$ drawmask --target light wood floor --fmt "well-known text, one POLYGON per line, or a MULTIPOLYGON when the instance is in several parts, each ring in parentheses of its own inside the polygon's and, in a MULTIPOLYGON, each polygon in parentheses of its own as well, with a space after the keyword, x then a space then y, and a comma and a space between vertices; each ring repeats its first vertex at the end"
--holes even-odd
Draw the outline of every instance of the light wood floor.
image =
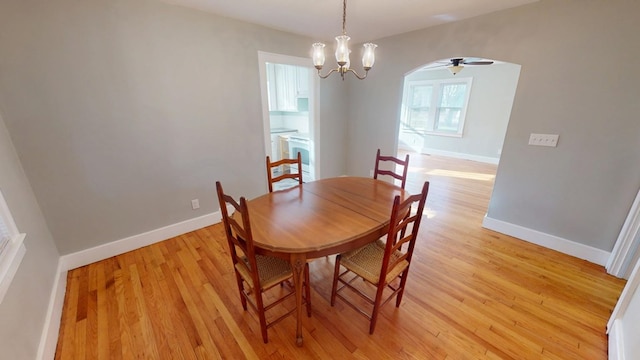
POLYGON ((263 344, 257 319, 251 311, 242 311, 221 225, 212 226, 134 251, 70 271, 56 355, 56 359, 243 359, 349 359, 607 359, 606 323, 625 282, 607 275, 602 267, 482 228, 481 224, 492 189, 496 166, 412 153, 410 179, 406 189, 417 191, 425 178, 431 182, 426 211, 428 218, 423 223, 403 302, 399 309, 390 302, 382 309, 375 334, 369 336, 367 320, 339 301, 333 308, 329 302, 334 257, 315 260, 311 263, 313 315, 304 319, 304 347, 295 346, 295 319, 290 317, 269 330, 269 344, 263 344))

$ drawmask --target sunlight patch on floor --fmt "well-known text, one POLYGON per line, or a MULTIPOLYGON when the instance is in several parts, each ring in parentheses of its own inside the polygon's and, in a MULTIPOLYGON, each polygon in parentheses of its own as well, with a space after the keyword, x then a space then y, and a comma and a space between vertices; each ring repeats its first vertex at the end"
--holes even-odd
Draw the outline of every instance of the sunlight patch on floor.
MULTIPOLYGON (((425 206, 425 207, 423 210, 423 215, 421 216, 425 217, 425 215, 427 219, 430 219, 436 217, 437 213, 437 211, 430 209, 425 206)), ((417 214, 417 206, 412 206, 411 209, 411 214, 412 216, 417 214)))
POLYGON ((474 180, 489 181, 493 181, 496 175, 492 174, 487 174, 472 172, 457 171, 440 169, 436 169, 429 171, 425 172, 425 174, 435 176, 453 177, 457 178, 474 180))
POLYGON ((426 216, 428 220, 436 217, 437 213, 435 210, 431 209, 427 209, 426 207, 423 211, 423 216, 426 216))

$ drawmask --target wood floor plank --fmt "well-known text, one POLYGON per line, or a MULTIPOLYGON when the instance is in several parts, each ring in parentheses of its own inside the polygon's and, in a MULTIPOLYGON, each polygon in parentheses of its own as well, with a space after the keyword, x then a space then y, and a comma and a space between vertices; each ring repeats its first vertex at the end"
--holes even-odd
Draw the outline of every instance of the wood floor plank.
POLYGON ((131 266, 130 268, 131 276, 132 294, 135 301, 136 313, 138 314, 139 324, 141 331, 141 336, 143 352, 146 356, 153 358, 159 358, 158 343, 154 334, 154 330, 153 321, 149 318, 154 316, 150 316, 147 312, 147 306, 145 301, 152 301, 153 297, 152 294, 146 293, 143 291, 140 277, 137 266, 131 266))
POLYGON ((96 330, 97 343, 96 348, 96 359, 101 360, 105 360, 109 359, 110 340, 109 337, 109 320, 107 286, 107 277, 105 273, 105 270, 107 262, 100 262, 95 266, 96 270, 96 315, 95 324, 92 324, 96 330))
POLYGON ((157 266, 150 247, 145 247, 136 252, 137 261, 145 265, 138 275, 140 284, 145 284, 142 286, 135 286, 136 294, 140 299, 139 306, 143 307, 145 313, 144 318, 145 324, 152 333, 145 335, 149 338, 152 337, 155 345, 154 352, 158 358, 168 359, 171 357, 175 358, 179 356, 172 350, 177 347, 174 334, 173 327, 167 319, 165 312, 159 310, 163 306, 157 279, 152 276, 157 266), (154 316, 149 316, 149 314, 154 314, 154 316))
POLYGON ((72 305, 77 303, 78 293, 78 279, 77 274, 80 272, 74 271, 67 274, 67 285, 66 294, 63 307, 64 311, 62 316, 58 343, 56 351, 56 358, 61 359, 75 359, 75 347, 81 345, 79 339, 78 341, 75 335, 75 329, 77 305, 72 305))
POLYGON ((134 345, 132 338, 131 329, 137 319, 132 319, 131 317, 127 317, 127 311, 125 303, 125 287, 128 279, 123 274, 123 269, 119 269, 114 272, 115 295, 117 310, 113 315, 118 319, 118 329, 115 333, 119 335, 119 343, 121 346, 121 352, 120 356, 125 359, 134 357, 134 345))
POLYGON ((100 262, 105 264, 105 293, 106 309, 99 309, 99 312, 107 311, 108 326, 109 341, 108 358, 111 359, 122 359, 122 349, 120 329, 120 318, 118 315, 118 306, 115 282, 115 276, 119 269, 119 265, 115 257, 100 262))
POLYGON ((242 309, 227 245, 221 224, 217 224, 70 271, 67 277, 67 287, 56 354, 57 359, 308 359, 607 359, 606 323, 626 281, 607 275, 603 267, 570 256, 482 228, 482 220, 488 205, 496 169, 495 165, 411 153, 408 191, 418 191, 426 179, 432 183, 402 305, 398 309, 391 303, 382 308, 375 334, 368 335, 368 321, 340 302, 333 307, 329 303, 334 263, 334 256, 310 261, 313 310, 311 318, 303 317, 304 347, 295 345, 295 318, 288 318, 269 329, 269 344, 263 344, 257 317, 253 311, 242 309))

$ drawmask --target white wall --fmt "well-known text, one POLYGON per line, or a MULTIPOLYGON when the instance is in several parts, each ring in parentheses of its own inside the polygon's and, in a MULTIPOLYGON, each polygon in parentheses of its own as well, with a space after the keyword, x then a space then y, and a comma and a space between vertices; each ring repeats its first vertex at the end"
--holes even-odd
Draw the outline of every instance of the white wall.
POLYGON ((611 360, 630 360, 640 358, 640 344, 637 340, 640 329, 640 263, 636 263, 630 276, 620 296, 607 325, 607 333, 609 337, 608 353, 611 360))
POLYGON ((521 65, 520 76, 488 214, 493 219, 548 235, 552 242, 567 240, 605 253, 611 250, 640 184, 640 144, 638 140, 640 104, 637 100, 640 73, 628 71, 628 67, 612 65, 612 59, 640 59, 636 34, 640 32, 637 16, 640 11, 640 2, 631 0, 593 1, 569 0, 562 1, 542 0, 535 3, 470 19, 379 40, 377 62, 366 81, 349 83, 349 168, 351 174, 367 176, 372 156, 379 146, 386 153, 394 151, 404 74, 426 63, 459 54, 495 59, 521 65), (534 147, 527 145, 530 133, 560 134, 557 148, 534 147))
POLYGON ((25 244, 27 251, 8 291, 0 306, 0 359, 35 359, 45 321, 50 296, 57 274, 58 252, 27 178, 23 170, 1 115, 0 116, 0 186, 20 233, 26 233, 25 244))
POLYGON ((640 342, 637 341, 637 337, 640 332, 640 292, 637 288, 633 293, 631 300, 623 318, 621 318, 624 337, 625 351, 625 359, 640 359, 640 342))

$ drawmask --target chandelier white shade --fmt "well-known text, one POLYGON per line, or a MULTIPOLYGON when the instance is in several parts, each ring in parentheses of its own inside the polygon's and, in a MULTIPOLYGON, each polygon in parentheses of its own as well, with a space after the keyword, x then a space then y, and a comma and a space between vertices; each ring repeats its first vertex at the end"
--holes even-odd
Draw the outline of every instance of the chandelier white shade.
POLYGON ((360 75, 354 70, 350 68, 350 51, 348 43, 350 39, 346 34, 346 0, 343 0, 343 28, 342 35, 336 36, 336 45, 335 56, 338 67, 329 71, 326 75, 322 75, 321 71, 326 60, 324 52, 325 44, 320 42, 312 44, 313 53, 312 57, 314 65, 318 72, 318 75, 322 78, 326 78, 334 72, 338 72, 341 76, 343 80, 346 73, 351 72, 359 79, 363 79, 367 77, 368 72, 373 66, 375 62, 375 52, 376 44, 366 43, 363 46, 363 53, 362 62, 364 71, 364 75, 360 75))

